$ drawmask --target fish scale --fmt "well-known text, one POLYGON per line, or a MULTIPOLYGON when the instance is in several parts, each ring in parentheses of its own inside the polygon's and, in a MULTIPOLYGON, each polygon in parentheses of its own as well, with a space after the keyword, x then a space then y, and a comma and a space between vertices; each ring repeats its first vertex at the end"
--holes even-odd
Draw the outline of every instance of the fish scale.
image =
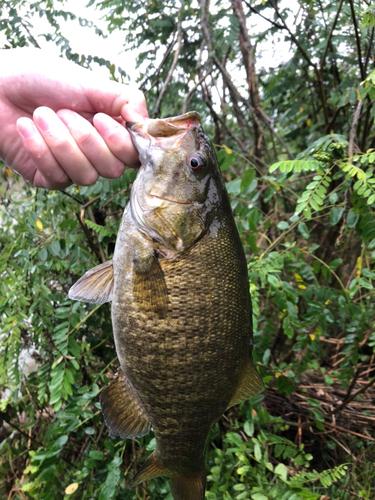
POLYGON ((112 301, 112 320, 116 349, 121 368, 117 377, 101 394, 102 412, 111 432, 125 438, 145 435, 153 427, 157 448, 134 477, 133 485, 163 475, 169 477, 172 494, 175 500, 200 500, 204 499, 205 479, 204 450, 209 429, 227 408, 261 392, 263 384, 251 360, 252 341, 251 304, 246 260, 214 151, 199 122, 199 114, 192 112, 182 116, 129 125, 128 129, 139 152, 142 165, 132 189, 131 200, 125 211, 118 236, 112 265, 106 263, 88 272, 70 291, 70 298, 92 302, 112 301))

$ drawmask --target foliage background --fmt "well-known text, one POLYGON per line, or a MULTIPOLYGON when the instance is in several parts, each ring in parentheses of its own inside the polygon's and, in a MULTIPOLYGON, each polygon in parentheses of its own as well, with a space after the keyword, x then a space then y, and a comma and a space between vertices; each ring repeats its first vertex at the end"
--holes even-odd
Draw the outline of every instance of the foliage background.
MULTIPOLYGON (((124 50, 138 50, 139 86, 145 91, 151 116, 171 116, 190 109, 198 110, 215 145, 249 263, 254 312, 255 357, 268 389, 263 395, 228 412, 212 430, 207 447, 208 499, 342 499, 375 497, 374 441, 375 414, 373 385, 375 380, 374 282, 375 236, 375 140, 374 3, 355 0, 307 0, 294 3, 273 0, 177 3, 166 0, 90 0, 89 5, 102 14, 109 33, 122 34, 124 50), (291 48, 280 64, 272 65, 261 59, 258 49, 266 39, 276 52, 285 40, 291 48), (263 32, 256 28, 259 18, 268 26, 263 32)), ((117 368, 108 305, 94 307, 67 300, 67 290, 86 270, 111 257, 122 211, 127 202, 135 173, 129 170, 118 180, 101 180, 92 187, 72 187, 61 193, 36 190, 24 185, 5 165, 1 165, 0 204, 0 377, 1 391, 0 498, 171 499, 164 478, 130 491, 125 484, 154 447, 152 435, 133 441, 122 441, 110 436, 103 422, 97 397, 117 368)), ((95 54, 75 52, 61 27, 65 20, 91 26, 91 22, 77 16, 65 1, 1 1, 0 33, 5 37, 5 48, 40 44, 40 40, 59 47, 62 55, 88 68, 100 64, 112 78, 127 82, 125 51, 124 69, 95 54), (50 27, 40 35, 33 25, 44 15, 50 27)), ((100 37, 105 33, 93 25, 100 37)))

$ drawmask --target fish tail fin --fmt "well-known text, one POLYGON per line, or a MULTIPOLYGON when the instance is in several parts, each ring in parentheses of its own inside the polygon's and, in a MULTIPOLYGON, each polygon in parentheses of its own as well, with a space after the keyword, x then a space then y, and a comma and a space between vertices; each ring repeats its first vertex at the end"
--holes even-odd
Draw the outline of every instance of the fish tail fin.
POLYGON ((163 467, 163 466, 156 456, 154 451, 144 463, 133 478, 131 482, 130 487, 134 487, 145 481, 151 480, 160 476, 170 476, 170 471, 163 467))
POLYGON ((170 487, 172 495, 174 500, 204 500, 205 496, 205 492, 206 474, 205 468, 203 468, 202 471, 195 474, 183 475, 178 475, 170 477, 170 487))
POLYGON ((145 481, 151 480, 161 476, 165 476, 169 477, 170 489, 174 500, 204 500, 205 494, 206 472, 204 464, 203 464, 200 472, 188 474, 180 475, 175 472, 165 468, 157 457, 154 452, 150 455, 146 461, 138 471, 131 482, 130 487, 134 487, 145 481))

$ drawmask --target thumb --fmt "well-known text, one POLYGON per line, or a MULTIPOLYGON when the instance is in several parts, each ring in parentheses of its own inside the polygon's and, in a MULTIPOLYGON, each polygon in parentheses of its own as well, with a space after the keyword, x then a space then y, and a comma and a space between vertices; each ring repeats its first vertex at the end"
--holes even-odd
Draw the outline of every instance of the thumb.
POLYGON ((108 114, 113 117, 121 117, 126 121, 135 121, 133 122, 143 121, 148 115, 145 98, 143 92, 138 89, 133 85, 126 85, 107 80, 99 83, 94 86, 84 89, 87 98, 96 112, 100 112, 108 114))

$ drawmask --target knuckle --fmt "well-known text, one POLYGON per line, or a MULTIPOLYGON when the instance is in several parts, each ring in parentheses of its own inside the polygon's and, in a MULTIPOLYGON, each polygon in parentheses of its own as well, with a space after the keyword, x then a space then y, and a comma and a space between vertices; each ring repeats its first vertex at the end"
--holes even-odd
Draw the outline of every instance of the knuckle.
POLYGON ((56 141, 55 144, 51 148, 52 152, 58 156, 63 156, 70 155, 72 152, 72 147, 69 141, 67 140, 61 139, 63 140, 56 141))
POLYGON ((85 131, 87 132, 82 132, 77 139, 77 143, 80 148, 84 150, 85 149, 93 144, 94 139, 93 134, 89 131, 85 131))
POLYGON ((94 184, 98 179, 99 175, 97 171, 93 169, 88 172, 85 173, 80 180, 81 181, 76 182, 77 185, 86 186, 88 186, 94 184))
POLYGON ((110 166, 103 176, 106 178, 111 179, 112 179, 120 177, 124 172, 125 168, 125 164, 118 162, 120 163, 110 166))

